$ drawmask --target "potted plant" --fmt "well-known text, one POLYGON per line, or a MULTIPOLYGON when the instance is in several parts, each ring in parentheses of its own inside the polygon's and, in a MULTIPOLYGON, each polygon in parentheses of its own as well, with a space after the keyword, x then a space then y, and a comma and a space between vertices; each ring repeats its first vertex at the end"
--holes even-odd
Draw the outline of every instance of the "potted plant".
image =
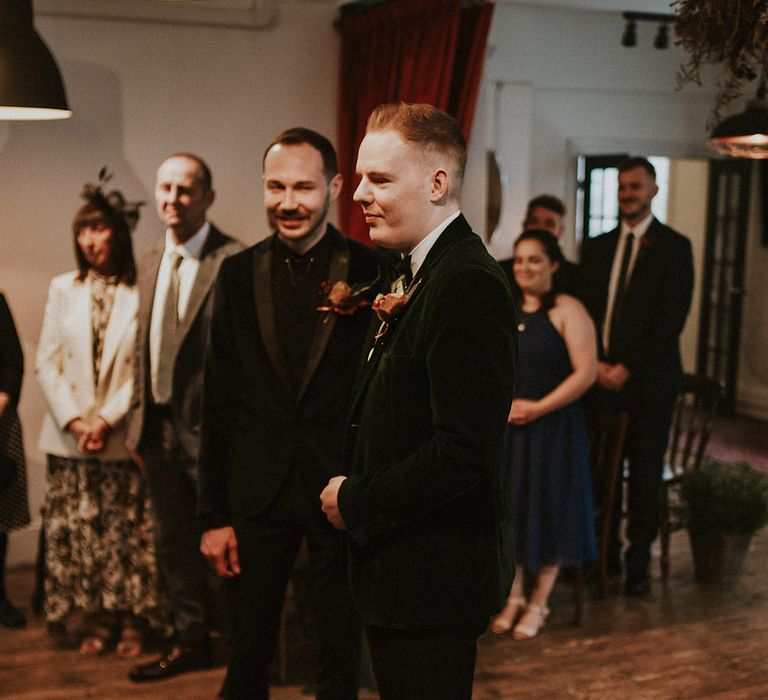
POLYGON ((740 576, 744 559, 753 535, 768 522, 768 477, 754 470, 745 463, 730 464, 707 458, 698 469, 692 470, 683 476, 681 482, 682 514, 689 533, 693 555, 695 578, 702 582, 733 582, 740 576))

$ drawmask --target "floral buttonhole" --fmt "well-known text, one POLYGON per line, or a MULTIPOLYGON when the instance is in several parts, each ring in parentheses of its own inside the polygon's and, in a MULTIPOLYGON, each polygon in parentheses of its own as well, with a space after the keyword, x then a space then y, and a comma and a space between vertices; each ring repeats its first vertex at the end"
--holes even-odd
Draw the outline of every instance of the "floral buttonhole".
POLYGON ((376 340, 380 339, 387 331, 391 322, 403 313, 410 299, 423 280, 419 279, 406 290, 404 284, 397 284, 401 281, 397 279, 393 285, 393 291, 387 294, 378 294, 373 303, 372 308, 382 323, 375 337, 376 340))
POLYGON ((324 298, 320 305, 315 309, 326 313, 324 322, 328 321, 332 312, 341 315, 353 315, 357 310, 372 305, 366 295, 378 281, 378 277, 372 281, 350 285, 346 281, 340 280, 323 282, 321 286, 321 292, 324 298))

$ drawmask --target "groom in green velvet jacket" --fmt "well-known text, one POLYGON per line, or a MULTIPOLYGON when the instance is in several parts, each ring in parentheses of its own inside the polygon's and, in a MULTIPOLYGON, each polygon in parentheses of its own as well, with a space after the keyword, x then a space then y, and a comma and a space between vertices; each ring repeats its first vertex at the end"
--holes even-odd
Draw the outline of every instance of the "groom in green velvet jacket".
POLYGON ((502 447, 515 376, 515 315, 506 278, 459 211, 459 199, 467 151, 457 120, 429 105, 395 104, 378 107, 371 115, 356 163, 361 182, 353 198, 362 206, 373 242, 401 254, 401 276, 392 284, 392 291, 373 305, 381 319, 359 378, 350 427, 349 476, 334 476, 321 495, 323 510, 334 527, 347 530, 350 549, 350 583, 354 600, 365 625, 382 700, 470 700, 477 639, 502 604, 511 583, 513 565, 502 447))

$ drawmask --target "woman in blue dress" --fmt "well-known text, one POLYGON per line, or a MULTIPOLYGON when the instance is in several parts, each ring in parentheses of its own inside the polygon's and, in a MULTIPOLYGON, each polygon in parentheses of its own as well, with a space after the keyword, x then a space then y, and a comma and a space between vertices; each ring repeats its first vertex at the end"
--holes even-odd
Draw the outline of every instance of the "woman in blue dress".
POLYGON ((491 622, 491 631, 500 634, 513 630, 514 639, 527 639, 535 636, 543 626, 549 613, 548 599, 561 567, 577 565, 596 558, 591 483, 584 422, 579 399, 595 381, 597 364, 595 329, 588 314, 578 299, 559 292, 557 271, 563 258, 556 238, 549 231, 525 231, 515 242, 513 271, 516 284, 512 287, 520 306, 518 379, 509 417, 508 447, 517 565, 513 586, 504 608, 491 622), (532 590, 529 602, 524 597, 524 571, 532 578, 532 590))

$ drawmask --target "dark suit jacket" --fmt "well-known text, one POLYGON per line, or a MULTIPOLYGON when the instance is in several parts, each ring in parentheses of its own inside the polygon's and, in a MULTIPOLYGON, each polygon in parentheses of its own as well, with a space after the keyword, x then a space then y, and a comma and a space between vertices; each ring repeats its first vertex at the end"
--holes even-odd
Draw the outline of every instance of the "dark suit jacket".
POLYGON ((10 397, 10 406, 15 408, 19 399, 22 381, 24 365, 23 351, 18 337, 11 313, 4 296, 0 293, 0 391, 8 393, 10 397))
MULTIPOLYGON (((261 513, 270 505, 294 467, 300 466, 309 489, 318 496, 330 477, 339 473, 343 465, 343 438, 355 374, 371 317, 370 306, 349 315, 318 311, 317 323, 302 384, 298 393, 292 388, 278 339, 273 310, 271 269, 275 235, 224 262, 216 284, 209 348, 206 354, 198 510, 206 529, 229 524, 232 514, 249 517, 261 513)), ((334 239, 329 274, 330 281, 346 280, 350 285, 374 281, 379 275, 379 257, 373 250, 348 239, 330 226, 326 234, 334 239)))
POLYGON ((654 219, 642 239, 625 297, 621 321, 611 342, 611 357, 607 358, 602 339, 611 270, 620 232, 620 228, 584 242, 581 265, 584 288, 584 301, 595 322, 601 359, 624 363, 631 375, 624 392, 648 397, 676 394, 682 373, 679 340, 691 303, 693 284, 693 262, 691 244, 687 238, 654 219))
MULTIPOLYGON (((197 457, 199 450, 199 432, 202 385, 203 360, 212 306, 212 287, 220 266, 225 258, 243 249, 243 245, 211 225, 208 236, 201 252, 198 269, 185 314, 179 329, 179 340, 173 374, 171 408, 176 433, 189 457, 197 457)), ((141 453, 141 443, 144 432, 147 404, 151 403, 149 333, 157 276, 165 245, 164 237, 146 251, 138 262, 139 318, 137 337, 136 368, 131 409, 127 418, 127 447, 141 453)))
POLYGON ((441 234, 416 275, 422 280, 399 318, 391 324, 359 380, 352 418, 356 438, 350 457, 351 475, 339 490, 339 507, 350 532, 350 584, 358 611, 366 624, 399 629, 429 629, 457 624, 482 625, 499 609, 511 585, 512 569, 511 537, 502 455, 503 438, 514 385, 516 344, 514 310, 507 280, 462 215, 441 234))

